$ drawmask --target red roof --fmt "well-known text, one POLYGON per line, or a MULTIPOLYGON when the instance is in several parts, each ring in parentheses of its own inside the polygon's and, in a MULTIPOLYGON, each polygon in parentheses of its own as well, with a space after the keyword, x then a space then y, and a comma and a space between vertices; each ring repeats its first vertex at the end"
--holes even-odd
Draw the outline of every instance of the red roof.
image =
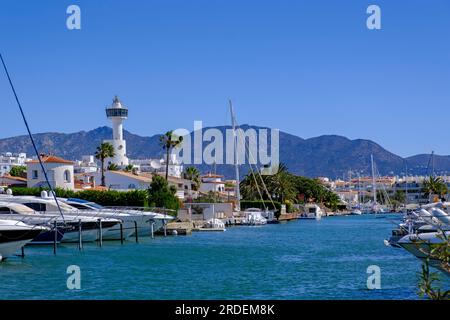
MULTIPOLYGON (((40 157, 43 163, 55 163, 70 164, 74 164, 74 162, 55 156, 53 156, 41 155, 40 157)), ((32 160, 27 162, 27 164, 30 163, 38 163, 40 162, 36 159, 37 160, 32 160)))
POLYGON ((5 179, 14 180, 23 182, 27 182, 27 179, 22 177, 12 176, 8 174, 4 174, 6 175, 0 176, 0 179, 4 178, 5 179))

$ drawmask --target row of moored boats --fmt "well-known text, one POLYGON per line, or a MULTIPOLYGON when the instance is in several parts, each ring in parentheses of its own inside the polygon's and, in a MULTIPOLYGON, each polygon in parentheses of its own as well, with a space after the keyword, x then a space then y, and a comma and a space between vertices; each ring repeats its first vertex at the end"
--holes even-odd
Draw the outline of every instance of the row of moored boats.
POLYGON ((93 242, 99 240, 125 240, 130 237, 150 236, 162 229, 169 220, 173 219, 170 215, 149 211, 139 208, 111 208, 103 207, 95 203, 80 199, 60 198, 56 199, 45 191, 42 192, 40 197, 30 196, 14 196, 8 189, 6 194, 0 194, 0 261, 12 255, 28 244, 36 244, 40 245, 49 244, 57 244, 63 242, 93 242))
POLYGON ((430 264, 442 270, 442 262, 431 255, 430 254, 435 245, 447 240, 447 238, 450 234, 450 202, 438 202, 421 206, 418 210, 412 211, 405 214, 402 221, 397 228, 393 230, 389 240, 385 240, 385 244, 394 247, 403 248, 421 260, 429 259, 430 264))

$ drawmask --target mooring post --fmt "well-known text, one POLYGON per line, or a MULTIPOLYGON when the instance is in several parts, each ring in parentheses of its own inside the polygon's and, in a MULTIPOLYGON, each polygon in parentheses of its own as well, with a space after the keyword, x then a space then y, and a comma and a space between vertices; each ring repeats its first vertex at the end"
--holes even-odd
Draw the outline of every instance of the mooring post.
POLYGON ((138 242, 138 226, 137 221, 134 221, 135 233, 135 240, 137 244, 138 242))
POLYGON ((81 219, 79 219, 78 232, 79 230, 79 250, 81 251, 83 249, 82 234, 82 226, 81 219))
POLYGON ((24 258, 25 257, 24 246, 22 246, 21 251, 21 257, 24 258))
POLYGON ((151 234, 151 238, 154 239, 154 223, 156 223, 152 220, 150 220, 150 226, 151 234))
POLYGON ((167 235, 167 226, 166 221, 167 220, 163 219, 164 233, 164 237, 168 236, 167 235))
POLYGON ((56 255, 57 247, 58 230, 57 229, 57 222, 55 219, 54 224, 54 236, 53 247, 53 251, 54 255, 56 255))
POLYGON ((98 221, 99 225, 99 246, 102 247, 103 241, 102 243, 103 239, 102 225, 102 221, 99 217, 98 221))
POLYGON ((123 237, 124 239, 123 234, 123 224, 121 221, 120 226, 120 239, 122 245, 123 243, 123 237))

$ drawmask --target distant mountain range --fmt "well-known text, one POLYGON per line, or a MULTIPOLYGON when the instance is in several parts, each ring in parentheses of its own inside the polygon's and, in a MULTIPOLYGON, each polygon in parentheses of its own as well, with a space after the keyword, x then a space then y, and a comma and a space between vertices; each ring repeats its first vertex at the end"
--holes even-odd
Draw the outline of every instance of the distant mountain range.
MULTIPOLYGON (((405 170, 405 164, 407 164, 409 174, 422 175, 429 174, 433 165, 435 172, 450 172, 450 156, 434 156, 431 162, 429 154, 421 154, 406 158, 403 158, 388 151, 373 141, 360 139, 351 140, 342 136, 332 135, 326 135, 309 139, 305 139, 280 131, 280 160, 287 165, 288 169, 293 173, 310 177, 326 176, 333 178, 347 176, 352 172, 354 177, 358 173, 370 175, 370 155, 373 154, 379 173, 383 175, 404 174, 405 170)), ((104 140, 112 138, 112 130, 108 127, 100 127, 93 130, 66 134, 52 132, 35 134, 34 137, 40 152, 54 154, 71 160, 80 159, 82 155, 94 154, 97 146, 104 140)), ((130 158, 136 159, 162 157, 163 151, 159 144, 159 135, 144 137, 124 131, 124 136, 127 141, 127 153, 130 158)), ((31 143, 26 135, 0 139, 0 152, 25 152, 30 156, 34 155, 31 143)), ((204 172, 213 170, 228 177, 233 177, 233 167, 229 165, 218 165, 214 168, 210 165, 198 165, 199 169, 204 172)), ((227 126, 214 127, 222 132, 231 127, 227 126)), ((261 129, 258 127, 245 125, 240 127, 244 129, 250 128, 261 129)), ((247 166, 243 165, 241 170, 244 175, 248 170, 247 166)))

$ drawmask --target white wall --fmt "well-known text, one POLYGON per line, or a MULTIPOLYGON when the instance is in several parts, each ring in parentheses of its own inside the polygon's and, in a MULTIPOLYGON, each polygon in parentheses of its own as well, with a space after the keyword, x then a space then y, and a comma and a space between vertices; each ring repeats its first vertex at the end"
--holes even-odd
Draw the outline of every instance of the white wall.
MULTIPOLYGON (((105 171, 105 177, 106 187, 111 189, 120 190, 128 190, 132 189, 145 190, 150 186, 150 182, 146 182, 123 175, 116 173, 113 171, 105 171)), ((101 185, 101 172, 94 172, 93 175, 96 185, 101 185)))
MULTIPOLYGON (((60 188, 74 190, 74 167, 72 164, 50 163, 44 163, 44 166, 47 173, 48 178, 52 188, 60 188), (67 174, 68 180, 65 179, 65 174, 67 170, 67 174)), ((46 185, 45 177, 39 163, 27 163, 27 187, 33 187, 46 185), (33 175, 33 171, 37 171, 37 179, 33 175)))

